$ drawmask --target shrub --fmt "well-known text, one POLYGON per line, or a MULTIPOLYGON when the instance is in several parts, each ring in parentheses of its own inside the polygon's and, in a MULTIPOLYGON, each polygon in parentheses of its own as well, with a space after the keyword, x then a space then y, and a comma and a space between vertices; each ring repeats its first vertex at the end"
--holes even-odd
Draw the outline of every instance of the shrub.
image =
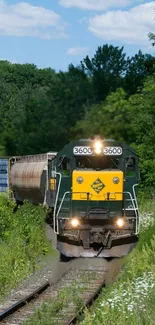
POLYGON ((33 271, 34 271, 37 266, 37 259, 43 252, 47 251, 47 243, 45 233, 45 221, 44 223, 45 216, 44 211, 42 206, 34 206, 26 202, 24 205, 17 209, 16 213, 12 213, 15 206, 15 204, 13 201, 8 199, 6 195, 2 195, 0 198, 0 236, 1 240, 0 245, 0 284, 1 282, 0 291, 0 295, 2 296, 8 292, 12 288, 16 286, 19 281, 20 281, 33 271))
POLYGON ((95 304, 91 313, 87 309, 85 312, 85 319, 79 324, 84 325, 98 325, 100 324, 113 325, 117 324, 122 325, 129 325, 154 324, 155 314, 154 308, 155 300, 155 217, 155 201, 147 202, 142 201, 140 206, 141 216, 141 230, 140 239, 136 247, 128 256, 124 258, 124 266, 115 283, 108 286, 103 290, 100 296, 95 304))

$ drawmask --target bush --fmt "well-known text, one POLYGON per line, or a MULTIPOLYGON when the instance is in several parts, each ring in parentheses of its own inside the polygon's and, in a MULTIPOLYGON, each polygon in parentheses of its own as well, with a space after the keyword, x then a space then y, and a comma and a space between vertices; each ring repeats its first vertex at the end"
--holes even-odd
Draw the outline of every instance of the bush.
POLYGON ((0 295, 2 296, 8 292, 12 288, 16 286, 19 281, 20 281, 33 271, 34 271, 37 265, 37 259, 43 252, 47 251, 47 243, 45 233, 45 215, 43 207, 39 206, 39 207, 26 203, 24 205, 17 209, 16 213, 12 213, 15 206, 15 204, 13 201, 8 199, 6 195, 2 195, 0 198, 0 236, 1 240, 0 245, 0 284, 1 282, 0 291, 0 295))
POLYGON ((141 213, 141 220, 142 224, 141 230, 140 239, 136 247, 128 256, 124 258, 124 266, 115 283, 108 286, 103 290, 101 295, 97 301, 91 313, 87 310, 85 312, 85 319, 79 324, 84 325, 98 325, 100 324, 113 325, 117 324, 122 325, 129 325, 154 324, 155 314, 154 308, 155 300, 155 217, 155 201, 141 203, 140 209, 141 213), (148 215, 148 221, 146 220, 148 215))

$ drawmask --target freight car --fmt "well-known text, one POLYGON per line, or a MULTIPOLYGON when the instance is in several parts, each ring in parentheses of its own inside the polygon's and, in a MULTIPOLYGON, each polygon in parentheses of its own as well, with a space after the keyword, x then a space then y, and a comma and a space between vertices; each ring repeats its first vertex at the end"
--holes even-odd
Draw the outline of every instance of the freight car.
POLYGON ((132 243, 136 241, 139 233, 139 215, 136 195, 139 175, 138 168, 138 158, 135 151, 126 145, 112 140, 103 140, 99 138, 85 139, 70 142, 61 150, 57 153, 49 153, 42 155, 27 156, 14 160, 11 165, 11 181, 13 196, 18 203, 27 200, 35 204, 43 204, 50 208, 52 217, 50 223, 57 237, 57 247, 61 254, 62 259, 73 257, 86 256, 107 256, 107 251, 113 247, 126 243, 132 243))

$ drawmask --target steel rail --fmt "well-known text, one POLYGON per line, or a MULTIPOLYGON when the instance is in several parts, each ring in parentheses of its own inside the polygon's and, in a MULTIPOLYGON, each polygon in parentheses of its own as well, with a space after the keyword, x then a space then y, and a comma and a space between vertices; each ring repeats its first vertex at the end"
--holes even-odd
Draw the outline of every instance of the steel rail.
POLYGON ((65 324, 65 325, 69 325, 76 324, 76 323, 78 320, 78 318, 83 312, 86 307, 88 308, 91 307, 91 306, 98 297, 104 287, 106 286, 105 281, 105 279, 103 282, 90 298, 88 299, 84 305, 85 306, 82 306, 76 314, 70 321, 65 324))
POLYGON ((13 305, 6 309, 2 312, 0 312, 0 322, 4 320, 8 317, 15 313, 15 312, 19 310, 23 307, 28 303, 35 299, 36 298, 46 290, 50 285, 50 284, 51 283, 47 282, 38 288, 33 292, 17 302, 18 303, 13 304, 13 305))
MULTIPOLYGON (((83 304, 78 311, 74 310, 76 305, 70 307, 70 305, 66 305, 66 307, 64 307, 63 322, 64 325, 68 325, 75 324, 78 318, 83 312, 84 308, 91 306, 93 302, 99 295, 106 282, 106 277, 108 270, 100 267, 98 268, 94 267, 91 269, 85 269, 85 276, 94 273, 93 277, 90 281, 90 286, 86 288, 84 292, 81 295, 81 299, 83 300, 83 304), (69 316, 70 313, 70 318, 69 316), (72 308, 73 307, 73 311, 72 308)), ((34 304, 33 308, 30 304, 30 308, 33 309, 37 301, 37 305, 39 299, 42 299, 41 304, 44 300, 44 296, 50 297, 50 294, 55 290, 58 294, 59 288, 54 289, 52 285, 48 281, 31 293, 7 308, 0 312, 0 322, 3 322, 3 324, 13 324, 14 322, 18 324, 23 321, 23 317, 27 312, 27 317, 30 311, 29 308, 29 304, 30 302, 34 304), (26 311, 25 310, 28 306, 28 310, 26 311), (21 314, 17 314, 20 312, 21 310, 21 314), (15 317, 15 319, 12 318, 15 317)), ((53 316, 56 322, 56 324, 60 324, 62 321, 62 315, 61 313, 63 310, 57 316, 53 316)), ((66 271, 69 277, 65 281, 65 283, 70 283, 74 280, 74 276, 66 271)), ((85 280, 83 278, 83 273, 81 273, 81 283, 85 284, 85 280)), ((57 294, 55 298, 59 296, 57 294)), ((51 295, 52 300, 54 300, 51 295)), ((63 285, 65 288, 64 282, 63 285)))

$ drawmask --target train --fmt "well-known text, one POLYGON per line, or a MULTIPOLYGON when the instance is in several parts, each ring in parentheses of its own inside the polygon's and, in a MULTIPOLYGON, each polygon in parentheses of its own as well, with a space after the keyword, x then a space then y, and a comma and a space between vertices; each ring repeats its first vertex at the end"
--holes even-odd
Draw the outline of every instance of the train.
POLYGON ((9 160, 9 180, 13 199, 19 204, 25 201, 29 201, 33 204, 42 204, 47 207, 48 212, 47 221, 52 229, 56 237, 56 246, 60 254, 61 260, 67 260, 74 257, 101 257, 111 255, 112 248, 134 243, 138 240, 140 224, 139 219, 139 212, 137 200, 137 193, 139 178, 138 156, 134 150, 125 144, 114 140, 96 137, 71 141, 59 151, 43 154, 18 157, 11 157, 9 160))

